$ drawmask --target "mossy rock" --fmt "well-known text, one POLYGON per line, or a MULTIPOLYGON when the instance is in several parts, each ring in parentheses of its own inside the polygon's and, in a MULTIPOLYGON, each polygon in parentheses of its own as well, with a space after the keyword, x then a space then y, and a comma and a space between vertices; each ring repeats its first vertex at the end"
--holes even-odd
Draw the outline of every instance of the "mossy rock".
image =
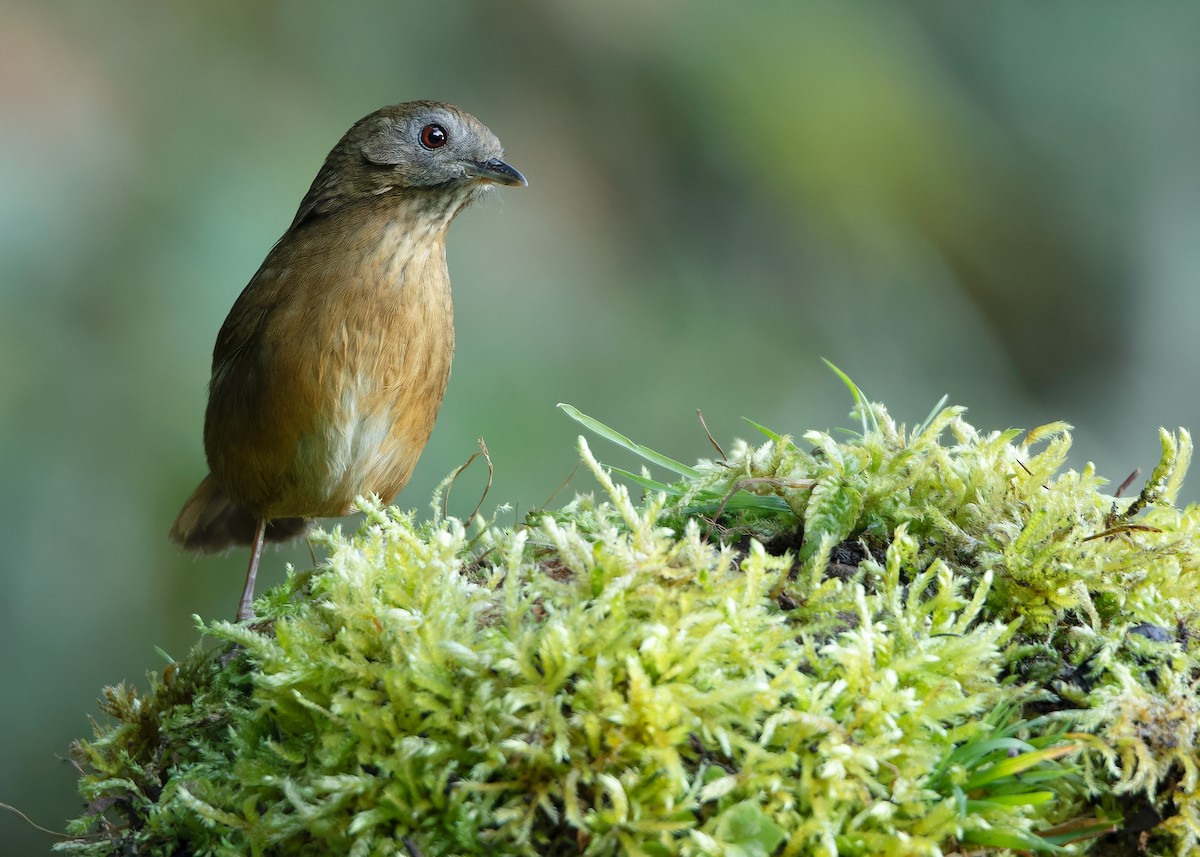
POLYGON ((254 624, 201 623, 209 647, 167 667, 143 696, 119 686, 104 692, 105 723, 75 747, 89 809, 61 849, 85 854, 314 855, 584 854, 869 855, 1193 853, 1200 841, 1197 670, 1200 653, 1200 511, 1174 506, 1191 452, 1189 436, 1162 433, 1163 459, 1137 497, 1107 497, 1093 469, 1063 470, 1070 440, 1065 426, 980 434, 950 407, 908 432, 878 406, 859 406, 862 431, 841 441, 820 432, 739 445, 720 460, 686 466, 662 457, 573 412, 585 425, 679 476, 670 484, 627 473, 649 490, 639 503, 579 444, 602 490, 512 528, 476 527, 437 515, 429 523, 369 501, 357 535, 325 534, 328 560, 260 598, 254 624))

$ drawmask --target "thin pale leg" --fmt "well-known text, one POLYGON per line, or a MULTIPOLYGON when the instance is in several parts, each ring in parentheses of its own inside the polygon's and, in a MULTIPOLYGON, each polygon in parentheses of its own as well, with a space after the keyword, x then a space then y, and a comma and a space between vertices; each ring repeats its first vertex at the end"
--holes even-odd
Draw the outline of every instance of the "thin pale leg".
POLYGON ((250 558, 243 590, 236 617, 236 621, 242 622, 252 617, 255 584, 257 571, 264 544, 265 534, 267 523, 266 519, 259 519, 256 523, 255 535, 251 548, 250 558))

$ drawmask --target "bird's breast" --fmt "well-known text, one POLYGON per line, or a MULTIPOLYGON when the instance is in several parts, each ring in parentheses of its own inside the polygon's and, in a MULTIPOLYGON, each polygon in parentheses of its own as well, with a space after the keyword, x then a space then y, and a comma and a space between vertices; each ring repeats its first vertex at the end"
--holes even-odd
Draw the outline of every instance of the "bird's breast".
MULTIPOLYGON (((375 493, 390 501, 408 480, 431 431, 447 385, 454 346, 453 313, 444 247, 445 227, 424 229, 396 217, 343 230, 312 230, 284 236, 246 291, 260 290, 263 321, 255 335, 231 357, 227 369, 215 374, 210 396, 210 423, 237 431, 215 431, 208 457, 215 473, 238 502, 264 517, 328 517, 346 513, 357 496, 375 493)), ((243 295, 247 312, 254 311, 256 295, 243 295)))
POLYGON ((453 312, 443 244, 439 235, 406 230, 403 224, 391 223, 382 232, 375 252, 366 254, 361 270, 350 276, 337 278, 345 294, 331 296, 326 317, 330 322, 316 373, 323 395, 314 429, 301 438, 300 460, 306 460, 326 496, 324 502, 344 513, 358 495, 374 493, 390 501, 408 480, 433 427, 448 381, 454 346, 453 312))

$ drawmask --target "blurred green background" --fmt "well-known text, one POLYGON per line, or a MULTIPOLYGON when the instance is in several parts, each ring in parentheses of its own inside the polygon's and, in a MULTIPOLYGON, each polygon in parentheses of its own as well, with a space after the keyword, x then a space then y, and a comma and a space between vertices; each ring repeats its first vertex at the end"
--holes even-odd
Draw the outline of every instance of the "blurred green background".
MULTIPOLYGON (((1092 459, 1114 483, 1156 461, 1158 426, 1198 426, 1196 319, 1200 314, 1200 5, 944 3, 492 2, 289 4, 281 2, 7 2, 0 19, 0 518, 6 530, 0 581, 0 797, 53 829, 82 808, 65 755, 71 738, 87 734, 100 687, 163 667, 154 646, 179 655, 195 641, 191 615, 232 617, 246 555, 196 561, 177 552, 164 537, 181 503, 205 472, 200 431, 212 341, 231 303, 289 220, 326 152, 353 121, 384 104, 420 97, 454 101, 497 132, 531 187, 500 192, 456 222, 449 242, 460 348, 440 422, 401 504, 426 514, 432 487, 487 439, 496 471, 488 508, 510 501, 505 522, 546 501, 574 467, 577 427, 553 407, 563 400, 684 461, 711 454, 693 412, 700 407, 718 440, 749 434, 743 415, 785 432, 848 425, 849 395, 818 360, 827 356, 904 421, 919 421, 944 392, 981 428, 1028 427, 1060 418, 1077 425, 1075 466, 1092 459)), ((0 814, 5 854, 45 853, 51 840, 0 814)), ((484 480, 476 468, 455 487, 450 511, 467 514, 484 480)), ((307 562, 304 547, 268 553, 260 580, 279 582, 284 561, 307 562)), ((629 465, 599 441, 600 455, 629 465)))

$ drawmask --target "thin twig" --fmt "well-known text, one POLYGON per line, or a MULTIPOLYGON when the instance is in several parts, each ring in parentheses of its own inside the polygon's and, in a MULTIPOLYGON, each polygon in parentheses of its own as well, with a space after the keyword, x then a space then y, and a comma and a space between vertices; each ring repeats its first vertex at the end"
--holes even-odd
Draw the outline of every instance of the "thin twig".
POLYGON ((1120 524, 1122 525, 1113 526, 1093 535, 1083 538, 1084 542, 1109 537, 1125 532, 1143 532, 1162 533, 1161 529, 1152 526, 1136 524, 1120 524))
POLYGON ((1137 468, 1120 484, 1115 493, 1115 497, 1120 498, 1124 492, 1141 474, 1141 468, 1137 468))
POLYGON ((0 809, 4 809, 16 815, 30 826, 39 831, 63 840, 70 840, 75 838, 69 835, 43 827, 34 822, 24 813, 12 805, 0 801, 0 809))
MULTIPOLYGON (((1033 475, 1032 471, 1018 458, 1015 458, 1016 463, 1030 476, 1032 477, 1033 475)), ((1049 490, 1047 483, 1041 483, 1044 490, 1049 490)))
POLYGON ((443 501, 443 517, 448 516, 448 503, 451 490, 458 478, 473 462, 479 455, 483 456, 488 468, 488 477, 487 482, 477 504, 466 519, 465 523, 469 524, 475 517, 487 496, 493 483, 494 469, 492 461, 484 439, 481 437, 476 439, 481 451, 472 454, 465 463, 456 470, 447 486, 443 501))
POLYGON ((728 458, 723 449, 715 439, 709 430, 699 407, 696 411, 696 415, 702 427, 710 442, 721 456, 722 461, 728 461, 728 458))
POLYGON ((547 509, 550 504, 559 493, 564 490, 574 477, 582 463, 577 461, 575 465, 570 472, 564 481, 556 488, 542 505, 540 509, 547 509))

